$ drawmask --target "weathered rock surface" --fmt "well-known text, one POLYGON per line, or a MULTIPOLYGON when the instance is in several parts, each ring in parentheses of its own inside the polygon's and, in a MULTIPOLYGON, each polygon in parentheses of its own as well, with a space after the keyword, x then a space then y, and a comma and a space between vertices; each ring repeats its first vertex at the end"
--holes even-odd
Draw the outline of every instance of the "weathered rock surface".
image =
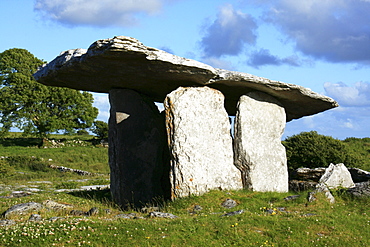
POLYGON ((370 181, 366 181, 366 182, 355 183, 355 187, 347 189, 347 193, 355 197, 370 197, 370 181))
POLYGON ((228 116, 224 108, 224 96, 217 90, 206 87, 194 88, 196 87, 186 88, 180 87, 167 96, 164 103, 166 116, 167 135, 171 157, 170 179, 171 187, 171 198, 188 196, 193 194, 198 195, 202 194, 212 189, 227 189, 234 190, 242 188, 241 175, 239 170, 234 166, 233 161, 232 139, 230 131, 230 124, 228 116))
POLYGON ((358 183, 363 182, 370 181, 370 172, 361 169, 355 168, 348 168, 349 173, 350 172, 352 179, 354 183, 358 183))
POLYGON ((319 183, 324 183, 329 189, 341 187, 344 188, 350 188, 355 187, 355 185, 348 170, 343 163, 339 163, 341 164, 333 165, 335 164, 330 164, 328 168, 326 170, 323 176, 320 178, 319 183))
POLYGON ((317 199, 316 195, 319 193, 325 194, 323 195, 328 199, 330 203, 335 203, 335 199, 333 195, 331 193, 327 185, 323 183, 318 183, 314 191, 308 193, 308 200, 309 202, 313 202, 313 201, 317 200, 317 199))
POLYGON ((42 203, 45 207, 46 207, 53 210, 69 210, 73 208, 73 205, 68 204, 64 203, 59 203, 51 200, 47 200, 42 203))
POLYGON ((159 102, 163 102, 166 95, 180 86, 208 86, 220 90, 225 96, 225 106, 230 116, 235 114, 235 108, 240 96, 252 91, 259 91, 264 92, 278 99, 285 108, 287 121, 314 114, 339 106, 333 99, 313 92, 309 89, 299 86, 271 80, 249 74, 218 69, 202 63, 173 55, 161 50, 145 46, 136 39, 123 36, 118 36, 110 39, 98 40, 91 45, 88 50, 81 49, 69 50, 64 52, 34 74, 37 81, 46 85, 67 87, 82 90, 108 93, 112 88, 124 88, 131 89, 146 95, 159 102))
POLYGON ((317 168, 312 168, 314 169, 308 168, 299 168, 291 172, 290 177, 292 179, 293 179, 318 182, 320 179, 324 174, 327 168, 321 167, 317 168))
POLYGON ((289 182, 289 191, 293 191, 297 192, 311 190, 315 189, 317 184, 319 183, 312 181, 290 180, 289 182))
POLYGON ((164 190, 169 192, 168 169, 168 159, 165 154, 169 152, 166 143, 166 136, 164 120, 154 103, 148 100, 143 96, 133 90, 121 89, 114 89, 110 91, 110 100, 111 106, 109 124, 109 161, 111 173, 111 184, 110 188, 115 202, 123 207, 128 206, 142 206, 149 202, 156 197, 168 196, 164 190))
POLYGON ((230 208, 229 209, 234 207, 237 206, 237 202, 231 199, 227 199, 220 205, 226 208, 230 208))
POLYGON ((239 102, 235 119, 234 134, 234 149, 235 165, 242 171, 243 187, 258 191, 263 191, 288 192, 288 170, 285 149, 281 142, 281 137, 285 128, 285 111, 281 104, 274 98, 264 93, 258 92, 252 92, 241 97, 239 102))
POLYGON ((11 215, 18 214, 22 214, 31 211, 35 211, 39 210, 43 208, 43 205, 39 203, 33 202, 29 202, 27 203, 23 203, 15 205, 6 210, 3 214, 4 218, 6 218, 11 215))

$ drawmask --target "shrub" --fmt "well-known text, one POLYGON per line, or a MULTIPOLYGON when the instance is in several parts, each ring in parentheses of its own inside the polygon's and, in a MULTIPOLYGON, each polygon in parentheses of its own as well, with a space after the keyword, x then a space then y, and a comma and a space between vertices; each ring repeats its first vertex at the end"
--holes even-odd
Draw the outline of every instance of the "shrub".
POLYGON ((339 140, 329 136, 320 135, 315 130, 310 132, 305 132, 286 138, 283 142, 284 147, 285 145, 287 155, 288 165, 290 169, 296 169, 300 167, 316 168, 317 167, 327 167, 331 163, 337 164, 339 163, 343 163, 347 166, 355 166, 358 161, 356 157, 351 155, 345 144, 339 140))
POLYGON ((45 172, 50 171, 50 169, 47 162, 40 158, 35 157, 23 156, 11 156, 7 158, 7 160, 10 166, 17 169, 24 169, 32 171, 38 171, 45 172))
POLYGON ((0 159, 0 178, 3 178, 8 177, 13 174, 15 170, 13 169, 15 168, 11 167, 7 161, 8 160, 2 159, 0 159))
POLYGON ((108 137, 108 124, 106 122, 97 120, 98 121, 94 121, 93 126, 91 129, 92 132, 100 139, 107 139, 108 137))

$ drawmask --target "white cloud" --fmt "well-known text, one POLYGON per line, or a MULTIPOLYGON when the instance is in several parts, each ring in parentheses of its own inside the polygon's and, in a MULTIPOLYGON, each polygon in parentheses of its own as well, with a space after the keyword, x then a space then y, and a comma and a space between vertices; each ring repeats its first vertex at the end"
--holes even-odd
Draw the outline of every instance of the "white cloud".
POLYGON ((142 13, 151 15, 158 13, 161 9, 164 1, 171 1, 169 0, 36 0, 34 7, 35 11, 41 13, 44 18, 63 24, 70 26, 76 26, 80 25, 105 27, 106 26, 129 26, 134 25, 138 22, 136 16, 138 14, 142 13))
POLYGON ((99 112, 97 119, 103 121, 108 122, 108 121, 110 114, 110 106, 109 101, 108 94, 98 93, 93 93, 94 101, 93 106, 97 108, 98 108, 99 112))
MULTIPOLYGON (((269 1, 270 6, 273 6, 267 14, 265 20, 275 25, 294 42, 297 50, 307 55, 320 59, 332 62, 352 62, 366 65, 370 65, 370 25, 370 1, 358 0, 307 0, 303 1, 291 0, 281 0, 279 1, 269 1)), ((265 7, 268 6, 265 1, 265 7)))
POLYGON ((257 38, 255 33, 257 25, 253 17, 240 11, 235 10, 231 4, 227 4, 222 7, 219 12, 217 18, 206 30, 205 36, 201 39, 201 45, 207 57, 220 57, 224 55, 237 55, 242 52, 246 44, 253 45, 255 44, 257 38))
POLYGON ((343 83, 333 83, 327 82, 324 84, 324 88, 327 95, 337 100, 340 105, 345 106, 370 106, 370 83, 362 82, 357 82, 352 86, 348 86, 343 83))

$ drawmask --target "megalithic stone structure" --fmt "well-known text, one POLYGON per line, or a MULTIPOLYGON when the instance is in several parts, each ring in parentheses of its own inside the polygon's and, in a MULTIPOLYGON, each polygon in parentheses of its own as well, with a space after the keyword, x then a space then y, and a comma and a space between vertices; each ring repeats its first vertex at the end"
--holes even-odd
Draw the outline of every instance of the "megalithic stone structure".
MULTIPOLYGON (((133 146, 133 150, 118 147, 124 143, 123 136, 133 141, 136 136, 146 136, 151 127, 138 124, 137 129, 127 124, 133 119, 125 118, 126 104, 131 104, 132 109, 142 109, 133 105, 134 100, 125 101, 133 91, 151 103, 141 107, 148 108, 154 102, 164 102, 166 98, 170 99, 179 87, 194 88, 189 91, 202 93, 203 87, 212 88, 224 95, 224 107, 229 116, 235 116, 238 110, 238 133, 246 133, 254 128, 262 130, 261 121, 253 123, 251 115, 243 109, 253 108, 257 115, 265 114, 257 109, 267 103, 272 106, 262 109, 271 109, 275 107, 280 112, 284 110, 287 121, 318 113, 338 106, 337 101, 300 86, 271 80, 245 73, 217 69, 202 63, 170 54, 164 51, 146 46, 134 38, 118 36, 110 39, 98 40, 91 45, 88 50, 80 49, 69 50, 62 53, 52 61, 40 68, 33 76, 38 82, 51 86, 57 86, 110 94, 112 105, 109 142, 110 148, 110 163, 112 176, 111 185, 112 194, 115 201, 123 207, 125 202, 133 203, 146 202, 159 194, 165 197, 167 192, 171 191, 180 197, 197 192, 202 193, 208 189, 204 185, 206 179, 215 179, 209 176, 204 180, 199 179, 203 174, 196 173, 198 179, 182 183, 171 183, 169 179, 175 173, 171 173, 176 167, 178 174, 203 167, 203 173, 213 170, 210 165, 194 158, 216 152, 212 142, 206 147, 193 148, 188 159, 195 161, 182 166, 175 159, 179 154, 173 148, 177 145, 188 145, 187 141, 178 137, 174 138, 168 143, 164 143, 165 147, 171 149, 171 162, 167 164, 164 158, 162 166, 155 162, 144 165, 143 176, 139 175, 138 170, 134 170, 122 159, 130 159, 134 165, 140 163, 142 159, 159 161, 159 153, 152 150, 140 157, 140 151, 150 146, 156 135, 149 134, 148 143, 133 146), (148 180, 149 174, 158 172, 163 168, 162 174, 153 176, 154 180, 148 180), (137 184, 141 184, 150 189, 146 192, 137 189, 137 184), (260 93, 267 95, 262 101, 253 96, 260 93), (163 181, 158 184, 158 179, 161 175, 163 181), (159 185, 166 189, 159 192, 159 185), (249 119, 250 123, 245 124, 245 119, 249 119), (240 98, 245 103, 238 103, 240 98), (119 119, 124 119, 118 125, 119 119), (188 188, 203 188, 198 190, 188 188), (130 91, 118 91, 124 89, 130 91), (137 195, 132 199, 133 194, 137 195)), ((242 134, 234 139, 234 153, 237 158, 235 164, 239 170, 230 167, 229 163, 218 162, 217 166, 227 170, 234 170, 244 181, 244 186, 259 191, 284 191, 287 184, 283 157, 284 150, 277 143, 282 130, 283 113, 280 113, 277 122, 270 122, 260 118, 270 132, 277 132, 271 140, 269 135, 256 134, 253 141, 242 134), (273 167, 279 176, 259 177, 260 172, 265 169, 267 163, 273 167), (283 186, 265 185, 268 179, 275 179, 283 186), (252 147, 258 147, 259 154, 253 155, 252 147), (270 141, 275 144, 270 146, 262 145, 270 141), (267 155, 272 163, 265 159, 263 153, 267 155), (254 181, 254 177, 258 177, 258 183, 254 181), (246 154, 242 159, 242 151, 246 154)), ((200 95, 192 94, 194 111, 185 114, 201 114, 204 106, 195 104, 203 99, 200 95)), ((219 179, 222 188, 238 188, 234 179, 219 179)), ((167 114, 167 124, 174 120, 173 125, 167 125, 167 133, 175 133, 174 126, 181 126, 181 122, 173 119, 167 114)), ((145 111, 139 110, 132 114, 149 122, 157 122, 143 116, 145 111)), ((202 118, 198 116, 188 119, 195 127, 202 118)), ((225 143, 225 150, 219 151, 224 152, 233 148, 229 140, 225 143)), ((225 121, 218 119, 220 115, 216 113, 214 121, 220 123, 225 121)), ((216 177, 220 174, 214 171, 208 174, 216 177)), ((187 137, 193 138, 194 133, 186 133, 187 137)), ((187 97, 185 101, 192 101, 187 97)))

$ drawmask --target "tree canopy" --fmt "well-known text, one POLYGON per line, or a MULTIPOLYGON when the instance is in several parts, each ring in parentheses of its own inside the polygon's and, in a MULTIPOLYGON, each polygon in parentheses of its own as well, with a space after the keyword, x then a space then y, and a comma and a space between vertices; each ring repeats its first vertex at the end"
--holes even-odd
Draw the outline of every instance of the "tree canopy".
POLYGON ((92 126, 91 130, 98 138, 103 139, 108 139, 108 134, 109 128, 108 123, 107 123, 103 121, 98 120, 93 123, 93 128, 92 126))
POLYGON ((0 126, 0 131, 4 135, 13 127, 19 128, 25 134, 32 134, 40 137, 44 137, 53 132, 63 131, 66 133, 73 133, 77 130, 91 127, 92 124, 98 113, 98 109, 92 106, 93 101, 93 97, 91 93, 66 88, 52 87, 46 86, 39 83, 34 79, 32 75, 44 62, 36 57, 28 51, 24 49, 13 48, 0 53, 0 126))
POLYGON ((288 163, 289 169, 295 169, 301 167, 315 168, 318 167, 327 167, 331 163, 338 164, 343 163, 347 166, 355 166, 357 163, 356 157, 352 155, 346 145, 341 141, 332 137, 318 134, 315 130, 308 132, 304 132, 287 138, 282 142, 286 149, 288 163))

